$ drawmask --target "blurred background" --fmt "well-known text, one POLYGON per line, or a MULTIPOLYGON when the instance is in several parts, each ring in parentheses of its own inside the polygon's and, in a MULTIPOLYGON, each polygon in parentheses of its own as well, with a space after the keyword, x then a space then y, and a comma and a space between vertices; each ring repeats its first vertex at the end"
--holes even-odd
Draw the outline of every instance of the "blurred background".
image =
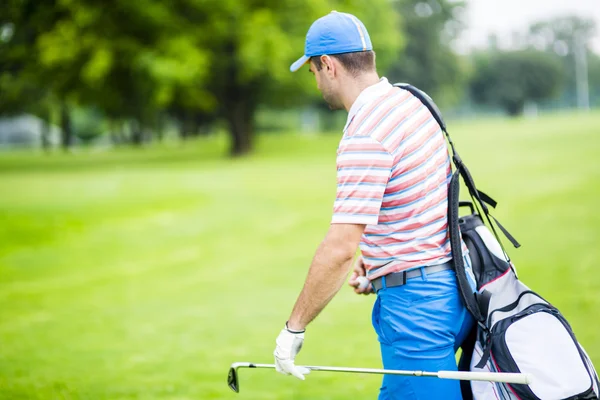
POLYGON ((394 82, 408 82, 428 92, 449 116, 469 118, 485 115, 535 115, 545 111, 594 108, 600 101, 600 41, 597 27, 600 11, 594 0, 561 1, 437 1, 379 0, 367 7, 359 1, 214 1, 186 0, 171 2, 143 1, 135 2, 45 1, 6 0, 0 7, 0 144, 3 148, 26 147, 41 149, 114 146, 186 139, 223 132, 229 134, 231 154, 244 154, 252 149, 255 133, 290 131, 308 132, 337 130, 344 113, 331 114, 324 106, 309 74, 291 74, 284 66, 303 53, 303 39, 312 21, 336 7, 356 14, 366 23, 376 47, 379 72, 394 82))
MULTIPOLYGON (((376 398, 379 378, 313 373, 304 383, 266 371, 241 371, 241 394, 231 393, 224 382, 229 364, 235 361, 271 362, 274 340, 290 312, 316 248, 328 228, 335 194, 335 153, 347 113, 328 111, 307 69, 292 75, 288 66, 303 53, 305 34, 312 22, 332 10, 354 13, 367 26, 376 52, 379 73, 393 82, 408 82, 426 91, 442 109, 454 141, 481 188, 500 201, 496 215, 524 246, 510 252, 525 282, 560 308, 572 324, 578 338, 596 363, 600 362, 599 312, 600 192, 600 8, 597 0, 370 0, 175 0, 171 1, 3 0, 0 4, 0 399, 317 399, 376 398)), ((310 328, 298 363, 379 368, 379 348, 369 320, 373 297, 358 297, 345 288, 310 328)))

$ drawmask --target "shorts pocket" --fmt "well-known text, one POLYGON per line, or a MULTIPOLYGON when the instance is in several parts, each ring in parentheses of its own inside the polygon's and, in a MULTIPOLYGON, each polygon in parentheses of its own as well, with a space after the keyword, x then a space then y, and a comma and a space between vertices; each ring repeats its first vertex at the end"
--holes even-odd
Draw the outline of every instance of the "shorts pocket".
POLYGON ((377 310, 376 329, 382 343, 394 343, 405 342, 405 348, 421 351, 446 347, 454 346, 455 337, 458 333, 463 319, 463 308, 453 274, 426 281, 418 281, 402 286, 381 291, 377 310))
POLYGON ((444 271, 435 274, 428 277, 428 280, 415 282, 415 285, 406 285, 405 289, 405 293, 402 294, 408 302, 408 307, 426 302, 432 301, 446 297, 454 296, 458 295, 458 290, 455 273, 452 271, 444 271))

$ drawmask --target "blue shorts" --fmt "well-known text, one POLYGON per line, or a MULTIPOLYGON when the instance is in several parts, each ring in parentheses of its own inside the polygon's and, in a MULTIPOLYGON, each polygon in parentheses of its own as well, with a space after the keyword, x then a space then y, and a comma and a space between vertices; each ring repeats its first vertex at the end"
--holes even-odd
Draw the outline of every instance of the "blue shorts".
MULTIPOLYGON (((419 370, 433 372, 441 370, 457 370, 455 354, 474 324, 474 320, 462 303, 457 286, 455 273, 452 269, 410 279, 405 285, 379 290, 373 310, 372 321, 380 343, 383 364, 385 369, 419 370)), ((401 399, 406 400, 462 400, 459 381, 426 377, 410 377, 385 375, 379 395, 379 400, 401 399)))

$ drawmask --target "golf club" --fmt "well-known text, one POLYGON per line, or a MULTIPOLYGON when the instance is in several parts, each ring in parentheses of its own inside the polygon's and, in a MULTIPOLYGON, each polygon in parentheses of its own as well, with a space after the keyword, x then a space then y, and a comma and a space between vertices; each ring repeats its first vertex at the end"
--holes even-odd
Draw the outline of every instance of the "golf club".
MULTIPOLYGON (((422 377, 434 377, 444 379, 479 381, 486 381, 519 384, 529 384, 532 380, 531 374, 519 373, 470 372, 468 371, 440 371, 436 372, 414 371, 391 370, 379 369, 357 368, 318 366, 301 366, 312 371, 344 372, 349 373, 378 374, 398 375, 422 377)), ((234 392, 239 393, 239 383, 238 368, 264 368, 275 369, 275 364, 257 364, 245 362, 236 362, 231 365, 228 376, 228 385, 234 392)))

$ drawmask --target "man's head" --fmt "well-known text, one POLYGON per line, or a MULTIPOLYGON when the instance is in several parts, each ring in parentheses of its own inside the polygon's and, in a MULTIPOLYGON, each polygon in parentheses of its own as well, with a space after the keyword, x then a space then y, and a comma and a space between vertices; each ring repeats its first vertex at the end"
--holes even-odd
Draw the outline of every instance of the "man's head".
POLYGON ((305 63, 310 63, 310 72, 315 75, 318 87, 326 101, 332 109, 339 109, 344 108, 343 99, 343 93, 352 82, 360 79, 364 74, 376 74, 375 61, 375 55, 369 35, 364 24, 353 15, 334 11, 313 23, 306 36, 305 49, 304 55, 290 67, 291 72, 298 71, 305 63))
POLYGON ((309 71, 314 74, 318 88, 322 94, 324 99, 332 110, 344 109, 344 105, 342 101, 341 94, 342 90, 354 79, 359 79, 362 74, 375 72, 375 53, 371 50, 367 51, 355 52, 332 55, 323 55, 311 57, 309 62, 310 66, 309 71))

